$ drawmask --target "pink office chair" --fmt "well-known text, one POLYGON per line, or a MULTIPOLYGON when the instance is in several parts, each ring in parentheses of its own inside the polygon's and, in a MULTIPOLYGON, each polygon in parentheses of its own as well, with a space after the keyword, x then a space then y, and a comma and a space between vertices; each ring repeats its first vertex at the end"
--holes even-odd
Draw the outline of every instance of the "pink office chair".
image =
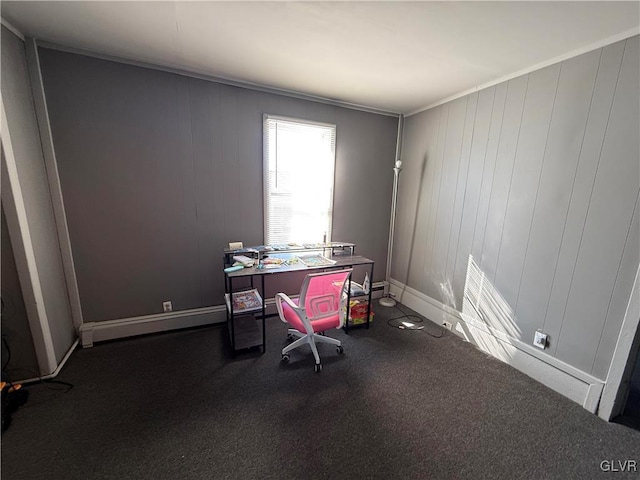
POLYGON ((275 298, 279 315, 282 321, 293 327, 288 330, 288 338, 298 338, 282 350, 282 360, 288 363, 290 351, 304 344, 309 344, 315 357, 315 371, 320 372, 322 367, 316 345, 317 342, 336 345, 338 354, 343 354, 343 348, 340 341, 320 334, 329 329, 342 327, 345 320, 347 296, 346 291, 352 269, 332 271, 306 275, 298 301, 291 300, 285 293, 278 293, 275 298))

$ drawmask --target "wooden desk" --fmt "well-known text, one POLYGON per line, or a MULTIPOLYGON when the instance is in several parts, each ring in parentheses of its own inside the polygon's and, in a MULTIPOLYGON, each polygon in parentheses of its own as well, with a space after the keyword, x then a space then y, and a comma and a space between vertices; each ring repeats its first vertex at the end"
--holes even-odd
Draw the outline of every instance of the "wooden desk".
MULTIPOLYGON (((227 320, 232 348, 234 355, 236 351, 254 347, 262 347, 263 354, 266 350, 265 320, 267 316, 265 310, 265 279, 297 272, 306 271, 311 272, 350 268, 361 265, 370 265, 370 281, 373 282, 373 275, 374 261, 366 257, 354 255, 336 255, 331 258, 337 263, 328 266, 310 267, 300 261, 292 264, 284 264, 276 268, 265 268, 261 269, 256 267, 246 268, 225 274, 225 293, 232 297, 234 279, 249 278, 253 289, 255 277, 260 279, 260 292, 262 296, 262 309, 248 314, 234 315, 232 300, 227 311, 227 320), (257 320, 254 315, 260 316, 257 320)), ((276 258, 287 260, 300 256, 293 253, 268 252, 269 258, 276 258)), ((367 298, 367 313, 365 327, 369 328, 371 308, 371 300, 372 290, 370 286, 367 298)), ((349 332, 349 308, 344 326, 345 333, 349 332)), ((351 299, 351 277, 349 282, 347 306, 351 299)))

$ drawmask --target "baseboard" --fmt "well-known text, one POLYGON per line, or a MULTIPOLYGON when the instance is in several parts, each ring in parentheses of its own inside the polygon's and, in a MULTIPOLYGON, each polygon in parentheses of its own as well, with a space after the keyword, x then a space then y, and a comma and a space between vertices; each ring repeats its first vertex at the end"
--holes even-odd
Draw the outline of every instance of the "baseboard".
POLYGON ((445 321, 452 323, 452 332, 461 337, 483 351, 519 370, 539 382, 581 405, 592 413, 596 413, 603 388, 604 382, 531 346, 492 328, 475 318, 470 317, 422 293, 391 278, 390 290, 397 300, 440 326, 445 321))
MULTIPOLYGON (((95 342, 111 340, 128 337, 192 327, 224 323, 226 319, 226 307, 222 305, 210 307, 141 316, 94 322, 87 322, 82 324, 79 329, 82 346, 84 348, 92 347, 95 342)), ((372 287, 372 299, 382 297, 385 282, 375 282, 372 287)), ((271 298, 266 301, 267 308, 275 304, 275 300, 271 298)))
POLYGON ((96 322, 87 322, 80 326, 80 335, 83 348, 91 347, 96 342, 179 329, 221 323, 226 322, 226 310, 223 305, 212 307, 164 313, 96 322))
POLYGON ((77 337, 67 351, 65 355, 60 362, 55 370, 49 374, 42 375, 37 377, 27 378, 25 379, 13 380, 13 384, 26 384, 33 383, 55 378, 66 364, 71 355, 76 348, 79 343, 80 339, 77 337))
POLYGON ((372 300, 380 298, 385 295, 384 294, 385 290, 388 284, 384 281, 380 281, 382 282, 375 282, 372 284, 371 291, 372 300))

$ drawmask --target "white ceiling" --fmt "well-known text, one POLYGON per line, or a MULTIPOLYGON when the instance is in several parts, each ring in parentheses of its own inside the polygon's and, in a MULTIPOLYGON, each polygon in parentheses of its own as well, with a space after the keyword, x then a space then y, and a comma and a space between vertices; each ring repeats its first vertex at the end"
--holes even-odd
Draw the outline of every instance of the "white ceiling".
POLYGON ((408 113, 501 78, 627 37, 640 31, 640 2, 216 2, 169 1, 165 2, 20 2, 3 0, 0 5, 3 18, 25 35, 62 45, 198 73, 312 95, 393 112, 408 113))

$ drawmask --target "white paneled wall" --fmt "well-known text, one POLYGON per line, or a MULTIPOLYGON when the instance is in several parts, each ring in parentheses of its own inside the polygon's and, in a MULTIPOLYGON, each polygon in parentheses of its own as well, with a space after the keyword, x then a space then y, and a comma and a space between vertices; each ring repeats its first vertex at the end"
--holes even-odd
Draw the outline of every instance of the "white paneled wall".
POLYGON ((513 324, 503 330, 509 336, 529 346, 538 328, 550 335, 547 355, 601 380, 606 377, 638 267, 640 252, 638 197, 640 191, 639 94, 638 36, 513 79, 407 118, 405 125, 392 279, 455 310, 461 310, 468 261, 470 253, 511 314, 513 324))

